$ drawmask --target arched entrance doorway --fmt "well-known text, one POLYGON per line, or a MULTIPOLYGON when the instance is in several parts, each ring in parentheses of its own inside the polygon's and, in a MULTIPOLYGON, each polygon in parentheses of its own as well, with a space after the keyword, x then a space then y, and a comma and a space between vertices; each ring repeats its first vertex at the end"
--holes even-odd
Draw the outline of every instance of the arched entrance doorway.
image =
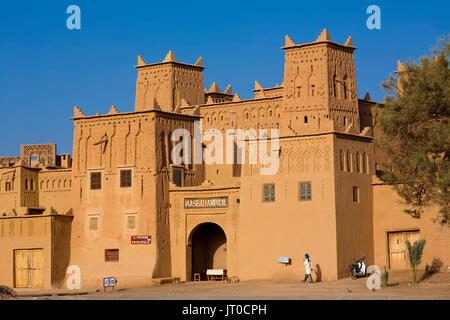
POLYGON ((191 260, 191 271, 190 278, 193 279, 193 273, 200 273, 202 280, 206 279, 206 269, 227 269, 227 250, 226 237, 225 233, 221 227, 214 223, 204 223, 197 226, 191 233, 189 238, 190 256, 188 259, 188 264, 191 260))

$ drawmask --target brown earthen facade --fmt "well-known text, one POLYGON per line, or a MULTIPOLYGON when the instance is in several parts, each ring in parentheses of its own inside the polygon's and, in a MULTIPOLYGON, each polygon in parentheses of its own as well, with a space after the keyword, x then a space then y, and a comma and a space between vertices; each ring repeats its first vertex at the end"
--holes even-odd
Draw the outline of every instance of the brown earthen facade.
POLYGON ((147 64, 138 56, 135 112, 120 113, 114 105, 106 115, 86 116, 79 107, 74 108, 73 158, 66 154, 57 155, 55 144, 22 145, 20 157, 0 157, 0 284, 23 287, 66 287, 67 267, 75 265, 81 269, 81 288, 101 287, 103 278, 115 276, 121 286, 149 285, 154 278, 175 277, 189 282, 197 272, 204 280, 208 269, 226 269, 227 276, 242 279, 301 279, 304 274, 302 259, 307 252, 313 260, 315 280, 329 281, 348 276, 348 264, 365 253, 367 263, 389 268, 408 268, 404 249, 397 240, 411 235, 427 240, 423 266, 437 258, 448 264, 450 254, 448 248, 449 230, 429 220, 438 209, 430 207, 422 220, 414 219, 402 212, 404 207, 392 189, 379 181, 376 176, 383 155, 375 148, 374 139, 378 133, 373 120, 379 106, 367 96, 358 100, 353 44, 350 36, 344 44, 333 42, 325 28, 315 42, 297 45, 286 35, 284 79, 281 84, 266 89, 255 81, 254 98, 243 100, 228 86, 222 93, 216 82, 205 90, 202 57, 193 64, 179 63, 171 50, 162 62, 147 64), (269 137, 270 152, 280 154, 276 174, 261 175, 263 164, 249 160, 259 157, 252 148, 253 138, 248 136, 240 147, 233 139, 233 150, 243 152, 245 163, 214 163, 193 161, 196 155, 208 152, 226 159, 227 148, 210 150, 202 135, 216 130, 226 137, 229 129, 253 131, 278 129, 279 145, 275 149, 275 138, 269 137), (171 137, 177 129, 184 129, 193 140, 183 142, 194 150, 182 156, 190 163, 175 163, 171 155, 177 143, 171 137), (279 263, 278 257, 289 257, 289 264, 279 263), (137 236, 143 236, 148 242, 134 242, 137 236))

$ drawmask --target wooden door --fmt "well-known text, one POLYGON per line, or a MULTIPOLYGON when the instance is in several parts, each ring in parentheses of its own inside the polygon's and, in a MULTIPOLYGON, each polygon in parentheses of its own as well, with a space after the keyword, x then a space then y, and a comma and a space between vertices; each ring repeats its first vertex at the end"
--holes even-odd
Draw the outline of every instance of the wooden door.
POLYGON ((409 240, 412 244, 419 239, 420 236, 419 231, 409 231, 405 232, 396 232, 388 233, 389 247, 389 259, 390 269, 397 269, 402 270, 409 269, 408 252, 405 241, 409 240))
POLYGON ((28 275, 28 250, 15 250, 15 287, 19 288, 22 287, 27 287, 29 286, 28 275))
POLYGON ((25 250, 15 250, 15 287, 43 287, 44 281, 44 256, 43 249, 27 249, 25 250))

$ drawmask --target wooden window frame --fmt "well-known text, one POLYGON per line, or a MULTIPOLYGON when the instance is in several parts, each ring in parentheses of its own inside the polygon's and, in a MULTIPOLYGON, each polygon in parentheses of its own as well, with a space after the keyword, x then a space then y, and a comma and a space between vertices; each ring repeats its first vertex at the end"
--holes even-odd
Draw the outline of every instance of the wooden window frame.
POLYGON ((126 215, 125 213, 125 218, 126 230, 129 231, 133 231, 137 230, 137 214, 135 213, 127 213, 126 215), (132 228, 129 227, 129 218, 134 218, 134 227, 132 228))
MULTIPOLYGON (((133 174, 133 170, 131 169, 121 169, 120 171, 119 169, 120 175, 120 188, 131 188, 133 184, 132 182, 133 174), (123 173, 129 173, 129 181, 128 180, 124 181, 123 173), (125 185, 125 182, 129 182, 130 183, 125 185)), ((124 177, 127 179, 128 179, 128 177, 124 177)))
POLYGON ((312 201, 312 182, 310 181, 302 181, 298 183, 298 200, 301 201, 312 201), (309 185, 310 194, 310 198, 308 200, 307 197, 307 189, 304 191, 306 192, 305 197, 307 198, 303 199, 301 197, 301 186, 303 185, 309 185))
POLYGON ((90 182, 89 187, 90 185, 90 190, 101 190, 102 188, 102 172, 90 172, 89 178, 90 176, 90 182), (93 176, 96 175, 100 175, 99 184, 100 185, 94 185, 93 182, 93 176))
POLYGON ((88 218, 88 229, 89 231, 93 231, 94 232, 99 230, 99 224, 100 220, 98 215, 89 215, 88 218), (95 219, 97 220, 96 224, 96 228, 95 229, 91 229, 91 219, 95 219))
POLYGON ((105 262, 119 262, 119 249, 117 248, 113 249, 105 249, 105 262))
POLYGON ((360 203, 360 190, 359 186, 353 186, 352 189, 352 197, 353 203, 360 203), (355 199, 355 189, 357 193, 356 194, 356 202, 355 199))
POLYGON ((275 202, 276 198, 276 192, 275 183, 264 183, 262 187, 262 202, 275 202), (265 187, 268 186, 273 186, 273 197, 269 197, 268 201, 267 199, 266 201, 265 192, 265 187))
POLYGON ((170 181, 174 184, 179 187, 183 187, 184 185, 184 167, 178 166, 171 166, 171 170, 170 172, 171 176, 170 177, 170 181), (179 172, 180 174, 180 185, 177 185, 174 180, 175 180, 175 172, 179 172))

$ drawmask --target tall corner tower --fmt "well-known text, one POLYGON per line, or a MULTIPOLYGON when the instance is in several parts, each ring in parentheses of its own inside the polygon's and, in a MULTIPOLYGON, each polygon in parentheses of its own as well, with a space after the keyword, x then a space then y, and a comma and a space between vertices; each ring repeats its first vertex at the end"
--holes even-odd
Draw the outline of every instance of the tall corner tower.
POLYGON ((314 114, 318 117, 322 117, 333 120, 335 130, 346 131, 351 124, 355 133, 360 131, 359 116, 354 57, 353 53, 356 48, 352 46, 352 40, 350 36, 343 45, 332 41, 326 29, 324 29, 317 39, 313 43, 295 44, 287 34, 286 43, 282 48, 285 52, 285 71, 284 76, 285 98, 286 105, 314 114))
POLYGON ((198 105, 204 103, 204 84, 202 71, 206 68, 202 66, 202 58, 199 58, 195 64, 187 64, 178 62, 171 50, 162 62, 147 65, 139 55, 137 68, 138 72, 136 86, 136 90, 135 111, 154 110, 160 110, 168 112, 175 112, 176 108, 181 105, 183 100, 190 105, 198 105))

